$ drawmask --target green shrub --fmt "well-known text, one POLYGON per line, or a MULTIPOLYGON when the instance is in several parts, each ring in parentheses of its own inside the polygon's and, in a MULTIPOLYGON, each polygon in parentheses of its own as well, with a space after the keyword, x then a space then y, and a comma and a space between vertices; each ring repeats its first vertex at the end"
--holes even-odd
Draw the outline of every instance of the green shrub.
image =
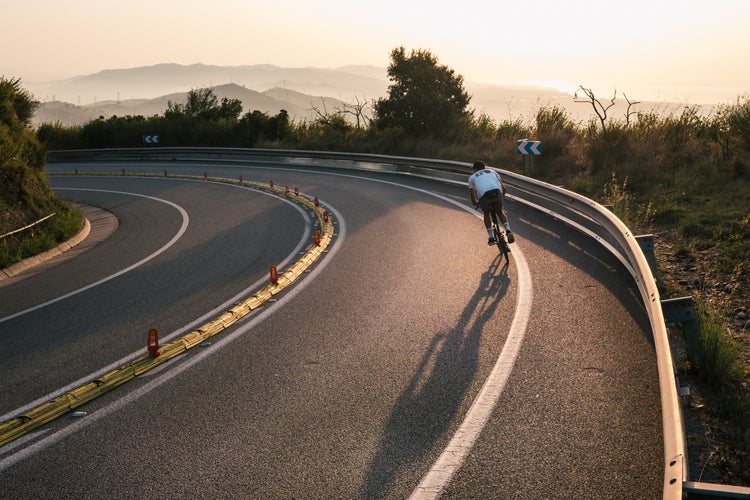
POLYGON ((695 364, 703 380, 715 386, 731 386, 736 384, 742 379, 743 371, 740 355, 740 348, 729 332, 726 320, 716 312, 709 310, 699 300, 698 311, 699 339, 690 346, 695 364))

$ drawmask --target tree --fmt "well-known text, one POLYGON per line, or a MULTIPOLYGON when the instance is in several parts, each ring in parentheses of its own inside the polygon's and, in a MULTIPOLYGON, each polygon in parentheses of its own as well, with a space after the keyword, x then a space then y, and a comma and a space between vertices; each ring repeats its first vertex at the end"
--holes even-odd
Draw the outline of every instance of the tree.
POLYGON ((344 103, 343 112, 354 117, 357 129, 367 126, 371 120, 366 113, 366 109, 369 104, 367 101, 360 101, 358 97, 355 96, 356 103, 350 104, 344 103))
POLYGON ((212 88, 202 88, 189 91, 186 100, 184 104, 168 102, 168 108, 165 112, 165 117, 173 119, 183 117, 197 118, 208 121, 212 121, 220 119, 226 119, 232 121, 236 121, 239 117, 242 111, 242 105, 240 100, 234 99, 222 98, 221 105, 212 88))
MULTIPOLYGON (((600 100, 595 95, 591 89, 580 86, 578 87, 585 95, 587 99, 580 99, 578 96, 578 89, 574 94, 574 102, 590 103, 598 117, 603 130, 606 130, 605 122, 607 118, 607 111, 616 104, 615 103, 617 92, 615 88, 614 93, 608 104, 602 104, 600 100)), ((633 115, 637 115, 636 111, 632 110, 633 106, 640 104, 640 101, 630 101, 624 93, 623 95, 627 103, 627 109, 625 115, 625 120, 626 126, 630 126, 630 119, 633 115)))
POLYGON ((232 99, 226 97, 222 98, 220 106, 218 110, 218 118, 234 122, 238 120, 242 112, 242 102, 238 99, 232 99))
POLYGON ((283 109, 276 115, 270 118, 266 113, 256 110, 247 113, 238 121, 237 130, 243 144, 252 147, 262 141, 277 141, 283 139, 289 132, 291 126, 290 119, 287 111, 283 109))
POLYGON ((436 57, 426 50, 413 51, 407 56, 404 47, 398 47, 391 52, 391 62, 388 68, 388 76, 393 82, 389 87, 387 97, 377 100, 374 107, 375 117, 373 124, 377 129, 400 128, 410 135, 421 136, 429 135, 442 136, 461 128, 471 121, 474 112, 467 110, 471 97, 463 87, 463 77, 444 65, 439 65, 436 57))
POLYGON ((40 103, 34 100, 28 92, 20 86, 20 79, 7 79, 4 77, 0 77, 0 122, 12 128, 25 127, 29 125, 34 114, 40 103))
POLYGON ((20 79, 7 79, 0 76, 0 168, 7 168, 21 166, 29 166, 34 168, 43 169, 45 157, 43 148, 30 128, 31 119, 39 104, 20 84, 20 79))

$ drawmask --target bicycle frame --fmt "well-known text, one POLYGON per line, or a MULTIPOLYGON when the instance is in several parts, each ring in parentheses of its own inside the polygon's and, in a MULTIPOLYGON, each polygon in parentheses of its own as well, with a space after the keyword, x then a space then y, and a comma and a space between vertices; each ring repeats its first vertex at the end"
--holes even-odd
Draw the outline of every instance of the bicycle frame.
POLYGON ((506 261, 509 261, 509 257, 510 249, 506 240, 504 230, 500 230, 498 204, 493 204, 490 213, 494 237, 500 253, 505 257, 506 261))

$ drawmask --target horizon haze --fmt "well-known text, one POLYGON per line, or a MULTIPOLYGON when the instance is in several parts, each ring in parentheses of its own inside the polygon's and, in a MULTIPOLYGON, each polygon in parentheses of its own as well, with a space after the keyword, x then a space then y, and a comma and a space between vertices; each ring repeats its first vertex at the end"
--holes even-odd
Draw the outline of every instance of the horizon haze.
MULTIPOLYGON (((347 105, 370 103, 376 99, 386 96, 389 83, 386 69, 369 66, 350 66, 335 70, 320 68, 286 68, 270 65, 230 67, 202 65, 159 64, 152 66, 124 69, 106 70, 65 80, 26 85, 26 89, 42 104, 32 119, 33 125, 58 122, 64 125, 80 125, 99 117, 136 115, 149 116, 164 114, 169 102, 178 103, 184 102, 189 91, 198 88, 213 88, 218 98, 239 99, 243 105, 243 112, 260 111, 273 116, 284 108, 295 121, 316 119, 318 110, 329 112, 343 109, 347 105)), ((478 114, 485 114, 497 122, 509 119, 532 122, 537 111, 542 107, 559 106, 566 110, 573 121, 584 122, 596 117, 589 102, 576 102, 572 94, 549 88, 517 85, 513 86, 483 85, 465 81, 465 87, 472 97, 469 107, 478 114)), ((670 114, 679 113, 688 104, 643 101, 634 110, 670 114)), ((623 117, 628 109, 623 95, 618 94, 615 106, 607 113, 613 117, 623 117)), ((703 111, 711 111, 713 104, 697 105, 703 111)), ((596 96, 603 102, 611 99, 610 95, 596 96)))
POLYGON ((730 103, 750 91, 750 66, 743 63, 750 48, 750 32, 745 25, 750 16, 750 2, 739 0, 664 0, 659 2, 634 0, 626 4, 588 0, 540 0, 530 5, 505 0, 489 3, 479 0, 468 0, 458 5, 441 0, 404 2, 393 0, 361 4, 354 8, 341 0, 324 0, 314 3, 292 0, 283 3, 231 0, 215 0, 209 3, 193 0, 133 1, 123 4, 85 0, 32 0, 8 3, 3 9, 6 22, 0 35, 0 76, 21 79, 23 85, 95 74, 108 68, 135 68, 167 63, 237 67, 270 63, 285 68, 342 68, 354 65, 386 68, 393 48, 429 50, 442 63, 475 85, 551 87, 569 93, 582 85, 600 95, 611 95, 614 91, 640 101, 699 103, 730 103))

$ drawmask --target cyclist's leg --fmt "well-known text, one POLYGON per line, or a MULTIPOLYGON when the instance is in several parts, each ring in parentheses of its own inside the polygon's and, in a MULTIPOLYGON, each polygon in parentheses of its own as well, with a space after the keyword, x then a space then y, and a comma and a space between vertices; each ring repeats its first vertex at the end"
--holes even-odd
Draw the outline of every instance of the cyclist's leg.
POLYGON ((490 208, 493 225, 494 230, 498 233, 498 236, 500 236, 500 217, 501 211, 500 206, 496 201, 491 204, 490 208))
POLYGON ((479 205, 483 212, 483 219, 485 227, 487 232, 488 238, 488 244, 493 244, 495 239, 494 236, 490 217, 491 205, 485 197, 482 197, 479 201, 479 205))
POLYGON ((505 231, 506 236, 509 243, 514 243, 515 239, 510 227, 506 211, 504 210, 502 197, 498 204, 498 215, 501 222, 505 231))
POLYGON ((495 241, 501 253, 507 258, 507 256, 510 251, 499 222, 498 220, 499 216, 502 212, 501 208, 499 203, 496 202, 492 204, 492 211, 491 209, 493 224, 493 230, 495 237, 495 241))

